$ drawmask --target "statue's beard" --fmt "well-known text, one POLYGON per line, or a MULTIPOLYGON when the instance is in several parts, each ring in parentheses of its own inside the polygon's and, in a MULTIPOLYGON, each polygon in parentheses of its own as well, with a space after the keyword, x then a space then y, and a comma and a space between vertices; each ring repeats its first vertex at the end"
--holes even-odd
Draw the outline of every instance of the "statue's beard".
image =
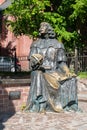
POLYGON ((40 33, 40 37, 43 38, 48 38, 48 34, 46 33, 40 33))

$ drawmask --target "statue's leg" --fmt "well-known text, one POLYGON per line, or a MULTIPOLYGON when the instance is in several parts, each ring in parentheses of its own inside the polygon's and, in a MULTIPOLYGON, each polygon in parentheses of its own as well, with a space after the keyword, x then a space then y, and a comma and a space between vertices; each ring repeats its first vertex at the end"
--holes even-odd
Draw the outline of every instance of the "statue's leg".
POLYGON ((77 82, 76 78, 70 78, 72 79, 68 79, 64 81, 61 85, 61 99, 62 105, 65 111, 66 109, 67 111, 72 110, 77 111, 78 109, 78 105, 77 90, 77 82))
POLYGON ((28 98, 27 105, 30 104, 28 109, 32 112, 38 112, 42 109, 45 109, 47 98, 47 94, 45 89, 46 85, 46 83, 44 77, 43 72, 42 72, 38 70, 37 71, 33 71, 31 74, 31 83, 30 90, 28 98))

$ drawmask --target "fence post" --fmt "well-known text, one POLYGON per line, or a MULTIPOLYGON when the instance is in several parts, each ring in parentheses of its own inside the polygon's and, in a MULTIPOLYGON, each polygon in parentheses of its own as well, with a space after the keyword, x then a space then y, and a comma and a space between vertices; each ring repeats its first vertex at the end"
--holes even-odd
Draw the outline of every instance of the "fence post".
POLYGON ((14 54, 15 53, 14 55, 15 61, 15 74, 17 72, 16 61, 16 47, 14 50, 15 50, 14 54))
POLYGON ((75 72, 77 75, 78 71, 78 51, 76 46, 75 48, 75 72))

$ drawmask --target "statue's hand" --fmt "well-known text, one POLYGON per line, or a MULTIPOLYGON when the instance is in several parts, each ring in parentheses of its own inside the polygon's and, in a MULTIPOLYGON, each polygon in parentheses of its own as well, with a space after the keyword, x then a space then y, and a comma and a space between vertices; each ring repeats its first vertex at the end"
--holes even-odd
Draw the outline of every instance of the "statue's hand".
POLYGON ((43 71, 44 73, 45 71, 46 70, 50 70, 52 68, 49 66, 45 66, 41 65, 39 68, 39 70, 43 71))
POLYGON ((69 71, 68 73, 66 73, 67 78, 68 77, 72 77, 72 75, 69 71))
POLYGON ((68 78, 72 77, 76 77, 76 74, 69 72, 67 73, 66 74, 66 75, 68 78))
POLYGON ((46 69, 44 70, 50 70, 52 68, 49 66, 42 66, 46 69))
POLYGON ((42 66, 40 66, 39 69, 40 70, 43 72, 45 72, 45 68, 42 66))
POLYGON ((30 59, 30 65, 33 70, 35 70, 39 69, 43 62, 43 56, 40 54, 33 54, 30 59))
POLYGON ((76 77, 76 75, 75 74, 70 72, 69 68, 65 65, 64 67, 63 65, 63 71, 65 72, 65 76, 69 78, 72 77, 76 77))

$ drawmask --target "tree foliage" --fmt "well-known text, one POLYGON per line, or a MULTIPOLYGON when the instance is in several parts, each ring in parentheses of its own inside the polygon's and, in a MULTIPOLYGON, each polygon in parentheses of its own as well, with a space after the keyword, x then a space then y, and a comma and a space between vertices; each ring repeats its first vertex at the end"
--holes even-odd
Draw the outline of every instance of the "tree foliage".
POLYGON ((17 0, 12 3, 12 4, 7 10, 6 8, 5 14, 8 14, 14 16, 15 20, 13 21, 8 21, 7 24, 11 24, 13 32, 17 35, 25 34, 30 35, 34 37, 37 37, 38 35, 38 31, 40 23, 43 21, 49 22, 53 27, 56 33, 58 40, 62 41, 65 45, 68 48, 73 50, 75 46, 80 47, 84 46, 84 44, 86 41, 86 37, 87 33, 84 37, 84 32, 83 28, 86 28, 87 26, 87 0, 53 0, 17 0))

